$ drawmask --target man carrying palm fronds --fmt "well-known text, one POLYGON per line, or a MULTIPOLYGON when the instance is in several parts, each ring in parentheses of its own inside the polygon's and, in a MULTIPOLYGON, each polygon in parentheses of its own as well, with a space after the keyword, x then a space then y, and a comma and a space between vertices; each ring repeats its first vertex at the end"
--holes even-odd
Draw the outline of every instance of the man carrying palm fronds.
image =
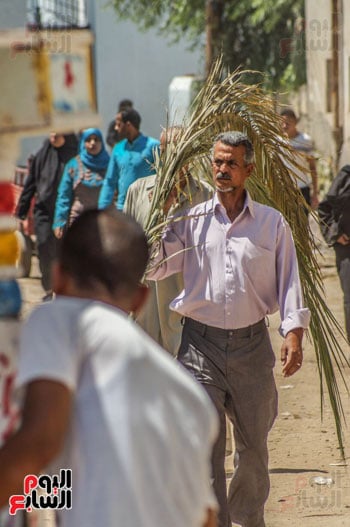
POLYGON ((280 331, 284 338, 281 353, 283 375, 289 376, 298 371, 302 363, 302 336, 309 323, 310 312, 304 307, 295 248, 290 229, 284 218, 277 210, 253 201, 245 188, 245 183, 254 168, 254 154, 252 144, 246 135, 239 132, 225 132, 215 138, 212 164, 213 178, 216 191, 214 198, 188 210, 184 218, 178 217, 166 227, 154 264, 147 277, 157 281, 182 270, 185 288, 172 302, 171 307, 184 317, 184 327, 178 359, 206 389, 218 410, 221 425, 220 434, 213 451, 213 483, 220 506, 219 527, 229 527, 232 520, 244 527, 264 527, 264 505, 269 493, 267 438, 277 412, 277 395, 273 376, 274 356, 264 318, 279 308, 282 321, 280 331), (227 498, 224 463, 225 453, 225 413, 233 423, 235 440, 235 470, 227 498))

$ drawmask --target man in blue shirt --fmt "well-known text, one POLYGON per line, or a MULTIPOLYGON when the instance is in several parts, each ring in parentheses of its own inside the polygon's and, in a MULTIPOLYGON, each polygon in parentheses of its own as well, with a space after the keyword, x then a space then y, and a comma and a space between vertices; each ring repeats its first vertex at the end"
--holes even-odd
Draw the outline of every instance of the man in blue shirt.
POLYGON ((143 135, 140 131, 140 127, 141 119, 139 113, 133 109, 127 109, 118 113, 116 117, 116 129, 119 135, 122 140, 116 144, 112 152, 110 160, 99 198, 98 206, 101 210, 112 204, 114 197, 116 191, 117 199, 116 205, 118 209, 122 210, 127 191, 131 183, 138 179, 149 175, 154 172, 153 166, 154 162, 154 150, 159 144, 159 140, 143 135))

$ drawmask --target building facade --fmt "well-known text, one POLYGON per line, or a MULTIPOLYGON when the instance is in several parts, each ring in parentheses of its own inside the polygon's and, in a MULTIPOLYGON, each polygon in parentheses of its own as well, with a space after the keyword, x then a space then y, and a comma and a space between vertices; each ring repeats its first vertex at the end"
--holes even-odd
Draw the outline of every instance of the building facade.
POLYGON ((201 58, 201 50, 189 51, 188 44, 185 39, 178 43, 171 45, 164 37, 160 37, 154 29, 141 33, 132 22, 118 21, 116 14, 109 6, 104 8, 101 0, 90 1, 89 14, 89 20, 96 36, 95 49, 95 65, 98 108, 101 116, 104 129, 109 121, 114 117, 120 100, 126 98, 131 99, 142 118, 141 128, 145 134, 158 137, 161 131, 161 126, 166 126, 167 120, 168 98, 169 86, 172 80, 176 76, 188 74, 200 74, 204 67, 204 62, 201 58))
MULTIPOLYGON (((26 0, 3 0, 0 30, 29 27, 35 35, 36 24, 56 48, 55 60, 51 70, 61 67, 64 54, 68 49, 72 41, 72 34, 76 40, 78 35, 91 35, 92 47, 92 65, 94 84, 94 96, 100 119, 100 127, 105 133, 109 123, 115 116, 119 101, 126 98, 131 99, 142 118, 141 128, 144 133, 158 137, 162 127, 167 125, 168 94, 170 83, 175 76, 187 74, 200 74, 203 67, 200 50, 190 51, 188 42, 184 41, 171 45, 164 37, 160 37, 154 29, 142 34, 133 23, 119 21, 114 11, 101 0, 26 0)), ((24 164, 29 154, 38 149, 42 142, 43 136, 31 134, 21 140, 21 151, 18 162, 24 164)), ((69 110, 69 106, 75 107, 83 102, 62 98, 55 103, 60 104, 60 111, 69 110)), ((55 87, 56 93, 60 91, 61 79, 55 87)), ((90 88, 81 86, 80 92, 90 88)), ((80 127, 88 125, 85 120, 80 127)))
POLYGON ((305 0, 305 17, 307 72, 306 103, 307 119, 307 127, 315 142, 317 149, 324 156, 329 156, 332 160, 334 173, 342 165, 350 162, 350 85, 349 81, 350 73, 350 3, 343 0, 305 0))

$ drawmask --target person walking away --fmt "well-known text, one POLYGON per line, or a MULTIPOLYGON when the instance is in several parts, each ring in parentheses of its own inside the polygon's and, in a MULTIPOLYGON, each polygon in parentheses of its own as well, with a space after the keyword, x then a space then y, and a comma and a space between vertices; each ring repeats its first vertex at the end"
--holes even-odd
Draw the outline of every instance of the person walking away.
POLYGON ((35 195, 34 218, 34 226, 42 286, 45 293, 43 300, 48 300, 52 298, 51 265, 57 254, 57 241, 52 231, 52 227, 58 186, 62 176, 65 164, 78 153, 78 142, 75 134, 63 134, 52 131, 39 150, 34 156, 31 162, 28 176, 19 200, 16 213, 19 219, 24 220, 29 212, 31 201, 35 195))

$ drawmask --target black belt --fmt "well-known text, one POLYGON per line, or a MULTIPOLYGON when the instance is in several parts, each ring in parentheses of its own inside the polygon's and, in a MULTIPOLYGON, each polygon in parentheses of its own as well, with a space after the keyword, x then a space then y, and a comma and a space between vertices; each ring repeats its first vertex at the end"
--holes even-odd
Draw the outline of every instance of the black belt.
POLYGON ((250 337, 261 332, 266 329, 266 325, 265 318, 249 326, 241 328, 233 329, 224 329, 206 325, 198 321, 192 319, 188 317, 184 317, 184 324, 194 328, 204 336, 211 336, 214 338, 228 338, 226 339, 237 337, 250 337))

